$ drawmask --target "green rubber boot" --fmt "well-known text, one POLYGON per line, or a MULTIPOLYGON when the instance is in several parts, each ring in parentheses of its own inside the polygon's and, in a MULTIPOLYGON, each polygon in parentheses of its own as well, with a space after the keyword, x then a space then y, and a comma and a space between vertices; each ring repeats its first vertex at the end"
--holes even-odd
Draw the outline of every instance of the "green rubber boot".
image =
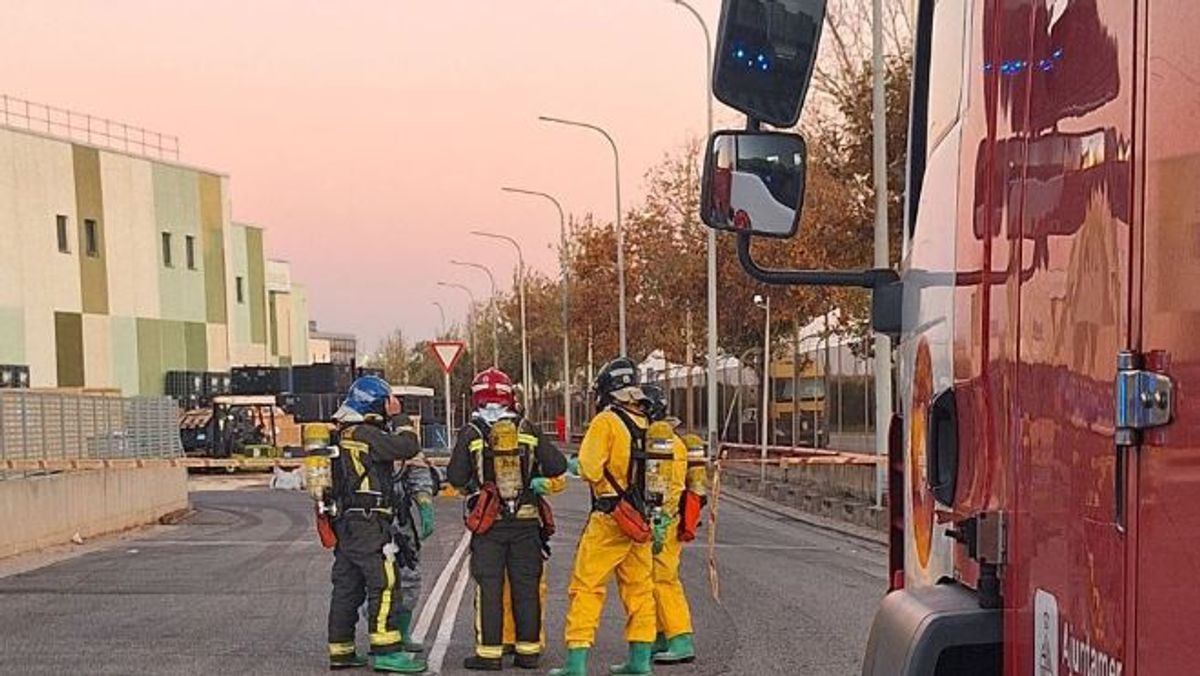
POLYGON ((549 673, 550 676, 587 676, 587 665, 589 653, 589 648, 573 648, 569 649, 566 663, 564 667, 552 669, 549 673))
POLYGON ((627 663, 610 666, 609 674, 620 675, 647 675, 652 674, 651 659, 652 644, 648 642, 630 642, 629 647, 629 654, 627 663))
POLYGON ((668 642, 668 650, 654 655, 653 662, 661 664, 677 664, 694 662, 695 658, 693 634, 682 634, 672 638, 668 642))
POLYGON ((364 667, 368 665, 368 659, 356 653, 351 653, 344 655, 330 656, 329 666, 330 670, 338 670, 364 667))
POLYGON ((375 656, 373 662, 373 669, 377 672, 402 673, 422 673, 426 671, 427 665, 425 661, 417 659, 404 652, 395 652, 375 656))
POLYGON ((410 629, 412 618, 411 611, 402 611, 397 620, 397 627, 401 633, 403 640, 402 651, 410 653, 422 653, 425 649, 424 645, 419 643, 415 643, 410 640, 410 629))
POLYGON ((660 632, 656 636, 656 638, 652 648, 652 655, 656 655, 668 651, 669 647, 668 641, 664 633, 660 632))

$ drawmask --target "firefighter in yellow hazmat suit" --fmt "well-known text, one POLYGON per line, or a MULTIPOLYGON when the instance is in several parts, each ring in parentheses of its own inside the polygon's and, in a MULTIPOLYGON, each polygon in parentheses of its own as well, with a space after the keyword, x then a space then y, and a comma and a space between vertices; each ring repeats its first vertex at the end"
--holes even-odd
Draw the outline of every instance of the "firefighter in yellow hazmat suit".
POLYGON ((653 554, 647 526, 649 519, 646 496, 646 428, 650 425, 640 406, 645 397, 638 384, 637 365, 624 357, 604 365, 595 382, 599 412, 592 420, 578 453, 579 476, 591 486, 593 507, 578 546, 570 585, 565 637, 569 651, 566 666, 550 671, 551 676, 586 676, 589 652, 593 646, 610 579, 616 574, 619 594, 627 616, 625 635, 629 645, 629 660, 610 669, 613 674, 651 674, 651 648, 656 631, 653 585, 653 554))

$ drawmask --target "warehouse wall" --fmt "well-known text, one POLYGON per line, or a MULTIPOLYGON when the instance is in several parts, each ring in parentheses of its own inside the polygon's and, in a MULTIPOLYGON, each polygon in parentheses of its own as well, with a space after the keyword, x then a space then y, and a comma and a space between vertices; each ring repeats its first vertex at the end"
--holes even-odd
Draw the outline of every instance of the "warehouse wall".
MULTIPOLYGON (((28 364, 34 387, 77 386, 116 388, 129 395, 162 393, 165 370, 226 371, 232 366, 279 363, 270 355, 270 317, 262 228, 232 224, 228 178, 210 172, 83 145, 27 131, 0 127, 0 262, 0 363, 28 364), (171 263, 164 263, 162 233, 171 234, 171 263), (58 215, 65 217, 65 251, 59 250, 58 215), (236 301, 235 278, 242 277, 243 301, 236 301), (193 266, 188 266, 187 237, 193 241, 193 266), (96 224, 89 233, 86 220, 96 224)), ((300 308, 290 290, 283 304, 285 330, 274 342, 287 361, 300 362, 296 355, 307 355, 307 299, 300 308)))
POLYGON ((29 364, 33 386, 53 386, 57 384, 57 345, 55 337, 55 312, 81 313, 79 240, 77 235, 76 202, 73 153, 70 144, 51 142, 36 136, 0 129, 0 241, 7 243, 0 254, 5 259, 0 267, 0 318, 18 319, 0 330, 0 351, 4 362, 29 364), (67 254, 58 251, 56 217, 60 213, 68 218, 67 254), (19 332, 21 336, 14 340, 12 335, 19 332))

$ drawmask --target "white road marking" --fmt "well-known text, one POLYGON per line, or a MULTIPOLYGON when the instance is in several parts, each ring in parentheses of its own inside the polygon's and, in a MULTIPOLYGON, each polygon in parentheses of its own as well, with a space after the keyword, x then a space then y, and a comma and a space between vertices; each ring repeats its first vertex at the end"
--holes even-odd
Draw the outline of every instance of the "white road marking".
POLYGON ((443 569, 430 593, 425 601, 417 621, 411 632, 411 639, 415 642, 422 642, 432 623, 436 612, 450 580, 467 550, 471 535, 469 531, 464 531, 463 536, 452 555, 443 569))
POLYGON ((447 649, 452 636, 456 620, 470 575, 469 556, 467 558, 468 564, 463 565, 440 622, 435 642, 430 652, 428 663, 428 671, 435 674, 440 673, 447 649))

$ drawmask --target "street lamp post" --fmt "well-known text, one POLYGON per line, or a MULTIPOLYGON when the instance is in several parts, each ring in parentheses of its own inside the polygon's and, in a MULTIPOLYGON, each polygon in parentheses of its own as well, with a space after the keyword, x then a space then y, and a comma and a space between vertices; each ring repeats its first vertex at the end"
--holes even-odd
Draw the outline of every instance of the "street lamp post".
POLYGON ((450 263, 457 266, 477 269, 486 273, 491 285, 491 299, 493 326, 493 367, 498 369, 498 307, 496 303, 497 293, 497 287, 493 273, 489 268, 481 264, 451 260, 450 263))
POLYGON ((470 303, 470 307, 468 311, 468 331, 472 362, 472 369, 473 373, 478 373, 478 367, 476 345, 474 330, 474 309, 476 306, 476 300, 474 295, 470 288, 461 284, 439 281, 437 285, 448 288, 454 288, 465 292, 468 296, 470 303))
MULTIPOLYGON (((716 277, 717 273, 717 247, 716 230, 707 229, 707 344, 708 360, 707 395, 708 445, 710 456, 715 456, 717 444, 718 426, 718 325, 716 277)), ((684 0, 674 0, 675 4, 687 10, 697 21, 702 29, 705 39, 706 69, 706 85, 705 96, 707 111, 706 139, 711 137, 713 130, 713 110, 712 95, 713 51, 710 28, 702 15, 690 4, 684 0)))
POLYGON ((526 273, 522 249, 517 241, 513 238, 505 235, 482 231, 472 231, 471 234, 482 237, 506 241, 515 247, 518 257, 518 273, 522 352, 522 377, 524 385, 523 392, 524 402, 526 410, 530 410, 529 396, 532 389, 531 366, 528 349, 526 317, 526 298, 525 277, 526 273))
POLYGON ((768 435, 771 351, 770 347, 771 313, 769 295, 765 298, 756 295, 754 301, 758 307, 765 309, 765 321, 763 355, 763 379, 762 408, 760 412, 761 428, 761 450, 760 483, 766 480, 766 464, 768 457, 768 435))
POLYGON ((610 145, 613 152, 614 160, 615 191, 616 199, 616 222, 618 291, 619 299, 618 315, 619 323, 619 338, 620 356, 627 357, 626 306, 625 273, 624 256, 624 240, 622 222, 620 187, 620 165, 618 148, 611 135, 602 128, 593 124, 540 115, 539 120, 547 122, 590 129, 603 135, 610 145))
POLYGON ((511 187, 502 187, 502 191, 518 194, 522 194, 540 197, 550 201, 557 208, 560 218, 560 239, 561 294, 562 316, 562 346, 563 362, 562 367, 564 419, 564 427, 566 431, 566 441, 570 441, 571 419, 571 384, 569 358, 569 311, 568 306, 569 288, 569 269, 567 253, 567 240, 565 224, 565 214, 559 201, 547 193, 511 187))
POLYGON ((445 311, 441 303, 437 301, 433 301, 433 305, 439 310, 441 321, 441 335, 445 336, 446 332, 446 318, 445 311))

